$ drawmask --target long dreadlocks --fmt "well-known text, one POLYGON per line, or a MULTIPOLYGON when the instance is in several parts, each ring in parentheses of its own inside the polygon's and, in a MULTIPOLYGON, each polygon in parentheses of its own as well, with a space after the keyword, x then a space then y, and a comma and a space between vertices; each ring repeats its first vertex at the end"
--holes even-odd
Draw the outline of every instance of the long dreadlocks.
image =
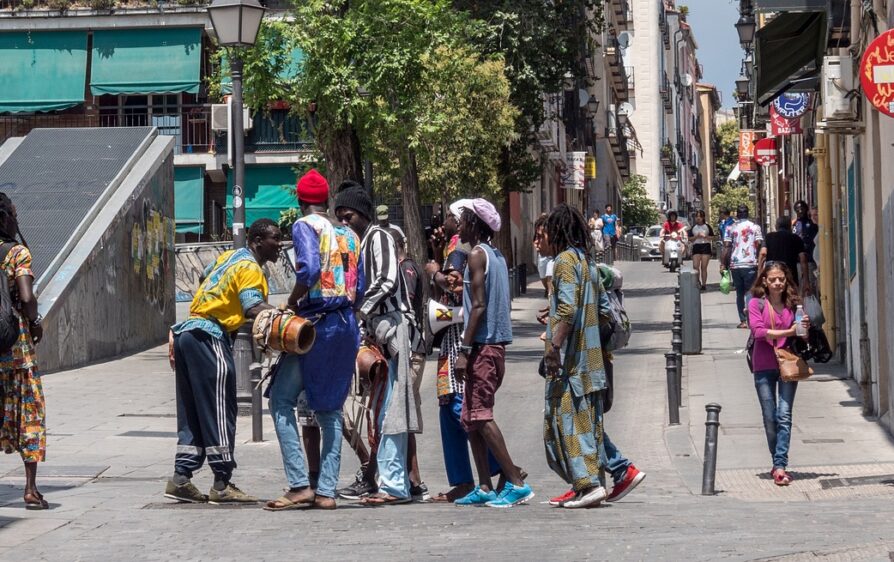
POLYGON ((470 209, 465 208, 462 213, 461 217, 462 221, 467 223, 471 231, 476 233, 480 242, 489 243, 493 237, 494 232, 475 212, 470 209))
POLYGON ((546 228, 550 243, 556 249, 556 255, 572 247, 582 249, 587 257, 593 254, 593 246, 587 223, 580 211, 563 203, 557 206, 551 213, 547 221, 546 228))
POLYGON ((13 204, 10 198, 4 193, 0 192, 0 242, 17 242, 21 240, 22 245, 28 247, 20 231, 18 222, 13 210, 13 204))

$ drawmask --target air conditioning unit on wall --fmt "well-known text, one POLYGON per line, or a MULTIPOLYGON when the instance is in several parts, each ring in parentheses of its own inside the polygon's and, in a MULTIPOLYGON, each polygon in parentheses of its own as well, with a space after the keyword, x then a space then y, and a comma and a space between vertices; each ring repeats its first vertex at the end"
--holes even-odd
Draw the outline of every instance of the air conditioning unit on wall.
POLYGON ((845 56, 826 56, 823 61, 821 84, 821 92, 823 107, 823 116, 825 121, 847 121, 857 119, 852 100, 848 95, 853 89, 853 67, 852 58, 845 56))
MULTIPOLYGON (((211 109, 211 128, 215 131, 227 131, 229 120, 228 117, 228 104, 212 104, 211 109)), ((253 126, 248 107, 243 106, 243 121, 245 130, 251 130, 253 126)))

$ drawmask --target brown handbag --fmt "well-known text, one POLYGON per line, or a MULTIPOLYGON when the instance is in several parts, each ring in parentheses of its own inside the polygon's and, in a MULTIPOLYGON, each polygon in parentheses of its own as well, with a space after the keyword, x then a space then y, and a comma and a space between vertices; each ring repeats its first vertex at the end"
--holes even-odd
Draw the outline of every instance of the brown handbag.
MULTIPOLYGON (((804 359, 786 347, 778 348, 774 344, 774 349, 780 373, 780 379, 785 382, 795 382, 809 378, 813 374, 813 370, 809 367, 804 359)), ((776 319, 775 312, 771 304, 769 310, 771 325, 771 329, 776 330, 776 319)))

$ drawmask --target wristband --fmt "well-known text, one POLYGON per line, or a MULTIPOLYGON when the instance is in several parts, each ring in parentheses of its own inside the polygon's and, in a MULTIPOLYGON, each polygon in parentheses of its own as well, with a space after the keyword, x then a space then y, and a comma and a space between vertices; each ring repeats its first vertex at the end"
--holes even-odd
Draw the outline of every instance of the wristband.
POLYGON ((468 357, 472 352, 474 347, 470 346, 462 345, 460 347, 460 352, 468 357))

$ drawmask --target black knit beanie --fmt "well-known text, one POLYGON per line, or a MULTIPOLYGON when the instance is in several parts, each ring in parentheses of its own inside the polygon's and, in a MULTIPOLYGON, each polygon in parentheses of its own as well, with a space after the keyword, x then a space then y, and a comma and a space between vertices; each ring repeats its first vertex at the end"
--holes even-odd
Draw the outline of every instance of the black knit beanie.
POLYGON ((371 221, 374 215, 373 210, 373 203, 371 198, 364 187, 355 181, 347 180, 340 184, 336 192, 335 199, 335 208, 344 207, 352 209, 361 214, 371 221))

